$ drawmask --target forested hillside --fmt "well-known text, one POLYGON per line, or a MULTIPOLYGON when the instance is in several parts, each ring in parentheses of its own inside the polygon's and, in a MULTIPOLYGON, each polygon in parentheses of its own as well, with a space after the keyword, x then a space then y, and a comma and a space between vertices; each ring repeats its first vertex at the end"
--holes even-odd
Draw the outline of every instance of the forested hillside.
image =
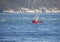
POLYGON ((22 7, 32 9, 38 9, 42 7, 50 8, 54 8, 55 7, 60 9, 60 5, 58 4, 60 4, 60 0, 0 0, 0 8, 5 10, 6 9, 12 9, 17 10, 22 7))

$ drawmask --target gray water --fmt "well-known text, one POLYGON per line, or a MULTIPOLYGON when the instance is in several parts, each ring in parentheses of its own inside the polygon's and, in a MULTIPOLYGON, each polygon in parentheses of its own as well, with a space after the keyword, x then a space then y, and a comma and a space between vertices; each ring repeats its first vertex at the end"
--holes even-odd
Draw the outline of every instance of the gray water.
POLYGON ((39 24, 33 24, 32 21, 34 17, 36 14, 37 13, 32 14, 34 13, 21 13, 17 14, 13 13, 15 14, 9 13, 0 13, 0 42, 60 42, 60 13, 41 13, 39 16, 39 20, 43 21, 43 23, 39 24))

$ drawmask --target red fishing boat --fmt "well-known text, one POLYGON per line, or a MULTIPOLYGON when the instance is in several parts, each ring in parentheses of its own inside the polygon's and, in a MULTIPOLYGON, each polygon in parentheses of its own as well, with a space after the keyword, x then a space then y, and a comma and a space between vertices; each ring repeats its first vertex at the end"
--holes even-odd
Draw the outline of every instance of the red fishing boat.
POLYGON ((32 23, 36 24, 40 24, 44 21, 34 20, 33 20, 32 23))

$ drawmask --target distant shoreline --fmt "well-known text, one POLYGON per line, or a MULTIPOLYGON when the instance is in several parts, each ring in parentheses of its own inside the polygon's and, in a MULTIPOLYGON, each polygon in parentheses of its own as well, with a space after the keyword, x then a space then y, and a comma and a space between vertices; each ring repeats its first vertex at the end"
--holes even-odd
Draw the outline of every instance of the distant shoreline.
POLYGON ((43 13, 60 13, 60 11, 42 11, 38 12, 34 11, 29 12, 31 11, 7 11, 9 10, 1 12, 0 13, 14 13, 12 14, 17 13, 15 14, 23 13, 34 13, 38 14, 43 13))
POLYGON ((5 13, 60 13, 60 10, 57 8, 50 8, 48 9, 44 7, 39 9, 30 9, 22 7, 21 9, 17 10, 10 9, 4 10, 2 11, 5 13))
POLYGON ((56 14, 60 14, 60 12, 56 12, 56 13, 55 12, 45 13, 24 13, 26 12, 18 13, 10 13, 6 12, 6 13, 3 12, 1 13, 0 14, 56 14))

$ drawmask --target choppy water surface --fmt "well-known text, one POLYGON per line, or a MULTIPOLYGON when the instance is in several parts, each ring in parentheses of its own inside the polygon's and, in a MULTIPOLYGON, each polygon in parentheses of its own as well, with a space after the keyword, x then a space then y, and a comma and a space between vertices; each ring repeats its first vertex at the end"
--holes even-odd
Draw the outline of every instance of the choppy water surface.
POLYGON ((45 14, 47 13, 41 13, 39 16, 39 20, 42 20, 44 22, 41 24, 33 24, 32 21, 34 17, 36 14, 28 13, 22 13, 16 14, 4 13, 0 13, 0 42, 60 42, 60 13, 51 13, 45 14))

